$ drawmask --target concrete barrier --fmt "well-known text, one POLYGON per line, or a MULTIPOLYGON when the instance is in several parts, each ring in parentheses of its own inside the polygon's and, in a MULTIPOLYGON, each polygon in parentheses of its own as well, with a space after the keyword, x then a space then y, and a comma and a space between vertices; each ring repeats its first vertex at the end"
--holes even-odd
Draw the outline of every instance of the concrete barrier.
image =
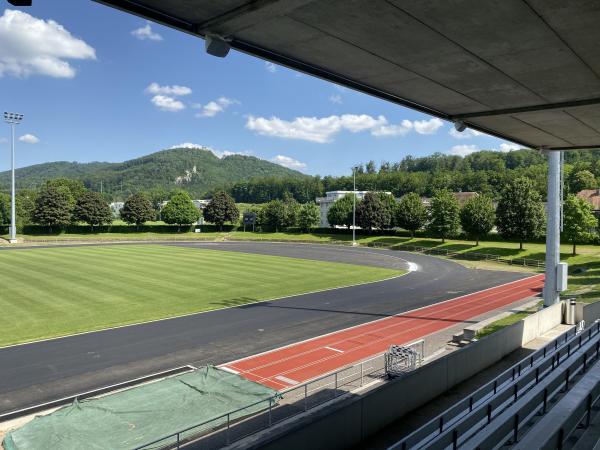
POLYGON ((584 319, 586 326, 588 326, 593 323, 596 319, 600 318, 600 302, 596 302, 588 304, 582 303, 577 303, 576 306, 575 318, 577 323, 584 319))
POLYGON ((497 314, 492 317, 468 326, 464 328, 461 338, 468 341, 474 340, 481 331, 488 326, 497 321, 505 318, 519 312, 527 311, 537 306, 540 300, 536 298, 535 300, 526 303, 518 307, 497 314))
POLYGON ((564 307, 564 302, 561 302, 544 309, 523 319, 524 324, 523 331, 522 341, 521 345, 523 345, 562 323, 564 307))
POLYGON ((401 378, 387 382, 361 395, 353 395, 329 406, 317 416, 299 417, 293 423, 278 427, 278 430, 268 430, 261 436, 257 436, 250 441, 241 441, 233 448, 297 449, 309 447, 314 450, 344 448, 359 444, 366 437, 373 434, 415 409, 432 400, 454 386, 492 365, 505 356, 519 348, 525 343, 537 337, 561 323, 562 317, 562 305, 558 304, 531 315, 523 320, 502 329, 448 355, 423 366, 401 378))

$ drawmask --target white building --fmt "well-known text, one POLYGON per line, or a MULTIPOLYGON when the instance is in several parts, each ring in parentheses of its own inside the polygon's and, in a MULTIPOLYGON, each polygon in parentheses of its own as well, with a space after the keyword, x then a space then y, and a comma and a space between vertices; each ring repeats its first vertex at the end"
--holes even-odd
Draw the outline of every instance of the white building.
MULTIPOLYGON (((326 193, 326 197, 317 197, 316 202, 320 207, 320 227, 324 228, 331 227, 327 219, 327 214, 332 204, 337 200, 347 195, 351 195, 354 191, 330 191, 326 193)), ((361 200, 365 194, 373 191, 355 191, 358 200, 361 200)), ((391 192, 383 192, 390 195, 391 195, 391 192)))
POLYGON ((109 204, 113 217, 118 218, 120 217, 120 213, 124 205, 124 202, 113 202, 109 204))

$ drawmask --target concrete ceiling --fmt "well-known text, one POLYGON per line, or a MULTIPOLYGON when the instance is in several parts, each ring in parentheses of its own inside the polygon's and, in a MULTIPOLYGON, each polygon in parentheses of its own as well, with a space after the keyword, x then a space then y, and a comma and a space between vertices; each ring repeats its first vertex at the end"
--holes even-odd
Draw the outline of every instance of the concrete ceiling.
POLYGON ((225 0, 96 0, 103 3, 201 37, 210 34, 227 38, 233 48, 447 120, 463 120, 469 127, 534 148, 575 149, 600 147, 600 2, 595 0, 225 0))

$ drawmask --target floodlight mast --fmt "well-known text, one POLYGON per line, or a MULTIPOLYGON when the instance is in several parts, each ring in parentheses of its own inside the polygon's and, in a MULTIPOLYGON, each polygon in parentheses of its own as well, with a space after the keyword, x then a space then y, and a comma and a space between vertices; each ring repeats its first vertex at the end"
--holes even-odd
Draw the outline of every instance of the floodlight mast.
POLYGON ((9 236, 9 243, 17 243, 16 234, 16 209, 15 176, 15 126, 19 124, 23 119, 23 114, 4 112, 4 121, 11 126, 11 222, 9 236))
POLYGON ((353 167, 353 215, 352 236, 352 246, 356 246, 357 245, 355 237, 356 223, 355 224, 356 208, 356 167, 353 167))

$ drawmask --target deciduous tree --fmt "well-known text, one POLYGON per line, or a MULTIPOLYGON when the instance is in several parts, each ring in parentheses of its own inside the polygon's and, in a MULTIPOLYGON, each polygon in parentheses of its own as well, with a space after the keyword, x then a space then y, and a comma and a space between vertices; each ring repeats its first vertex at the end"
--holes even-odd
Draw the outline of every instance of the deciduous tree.
POLYGON ((203 211, 203 215, 205 220, 218 226, 219 230, 222 231, 225 222, 237 223, 239 219, 239 210, 237 207, 233 198, 223 191, 219 191, 214 194, 213 197, 203 211))
POLYGON ((379 192, 374 195, 377 195, 381 201, 383 207, 386 211, 385 217, 389 220, 381 226, 387 229, 394 227, 395 223, 396 212, 398 205, 393 195, 389 194, 385 192, 379 192))
POLYGON ((320 223, 320 209, 316 204, 312 203, 306 203, 301 206, 299 213, 298 224, 302 231, 306 232, 310 232, 311 229, 318 226, 320 223))
POLYGON ((576 257, 576 247, 578 243, 585 243, 593 238, 593 229, 598 226, 598 220, 593 214, 591 205, 585 200, 577 197, 573 195, 569 195, 563 205, 563 234, 566 240, 572 244, 572 255, 576 257))
POLYGON ((300 205, 289 192, 285 192, 283 198, 283 200, 285 211, 283 227, 286 228, 296 227, 298 225, 298 221, 300 210, 300 205))
POLYGON ((376 193, 369 192, 364 195, 364 197, 356 208, 356 223, 362 228, 371 231, 374 229, 382 229, 391 222, 390 212, 382 200, 381 196, 376 193))
POLYGON ((146 222, 154 219, 155 215, 155 211, 151 202, 144 193, 134 193, 125 202, 120 212, 121 219, 129 224, 135 224, 137 229, 146 222))
POLYGON ((450 191, 443 189, 436 192, 431 199, 430 212, 430 220, 428 226, 429 230, 440 237, 444 243, 446 237, 451 237, 457 234, 460 223, 459 213, 460 207, 456 198, 450 191))
MULTIPOLYGON (((350 229, 353 220, 352 216, 353 210, 353 194, 348 194, 334 202, 330 207, 327 213, 327 219, 331 227, 338 226, 345 226, 350 229)), ((356 207, 358 208, 360 202, 356 198, 356 207)))
POLYGON ((594 175, 591 171, 587 170, 581 170, 577 171, 573 171, 569 176, 569 185, 571 193, 576 194, 581 191, 587 189, 593 189, 598 187, 598 183, 594 175))
POLYGON ((101 194, 97 192, 85 191, 79 197, 76 203, 73 216, 75 220, 84 222, 90 225, 93 231, 95 225, 103 226, 102 225, 112 223, 112 214, 109 206, 101 194))
POLYGON ((193 203, 190 195, 186 192, 179 192, 172 197, 162 210, 161 215, 164 222, 168 224, 177 224, 179 228, 184 225, 190 225, 198 220, 200 216, 200 212, 193 203))
POLYGON ((37 224, 48 226, 50 233, 53 227, 61 227, 70 223, 72 219, 73 203, 73 199, 69 190, 64 186, 57 186, 47 185, 42 189, 37 197, 35 208, 33 215, 33 219, 37 224))
POLYGON ((422 228, 427 224, 428 216, 428 212, 419 195, 415 192, 404 195, 399 202, 396 211, 396 224, 400 227, 410 232, 413 238, 416 231, 422 228))
POLYGON ((45 187, 54 187, 58 188, 62 187, 67 189, 71 196, 73 205, 75 204, 81 195, 87 191, 83 183, 79 180, 72 179, 66 178, 56 178, 48 180, 45 184, 45 187))
POLYGON ((543 234, 545 225, 545 213, 543 204, 539 193, 535 190, 532 182, 526 178, 517 178, 508 184, 502 192, 496 212, 496 223, 498 231, 503 237, 510 239, 518 239, 520 251, 523 249, 523 243, 525 240, 538 238, 543 234))
POLYGON ((467 235, 474 237, 476 241, 476 245, 479 245, 480 238, 485 237, 493 228, 495 220, 495 209, 491 197, 484 195, 478 195, 467 200, 460 211, 460 219, 462 228, 467 235))
POLYGON ((284 203, 280 200, 273 200, 263 205, 261 209, 259 216, 259 221, 261 225, 271 229, 277 232, 284 228, 285 218, 285 207, 284 203))
POLYGON ((4 225, 9 224, 11 220, 10 194, 0 193, 0 225, 4 225))

